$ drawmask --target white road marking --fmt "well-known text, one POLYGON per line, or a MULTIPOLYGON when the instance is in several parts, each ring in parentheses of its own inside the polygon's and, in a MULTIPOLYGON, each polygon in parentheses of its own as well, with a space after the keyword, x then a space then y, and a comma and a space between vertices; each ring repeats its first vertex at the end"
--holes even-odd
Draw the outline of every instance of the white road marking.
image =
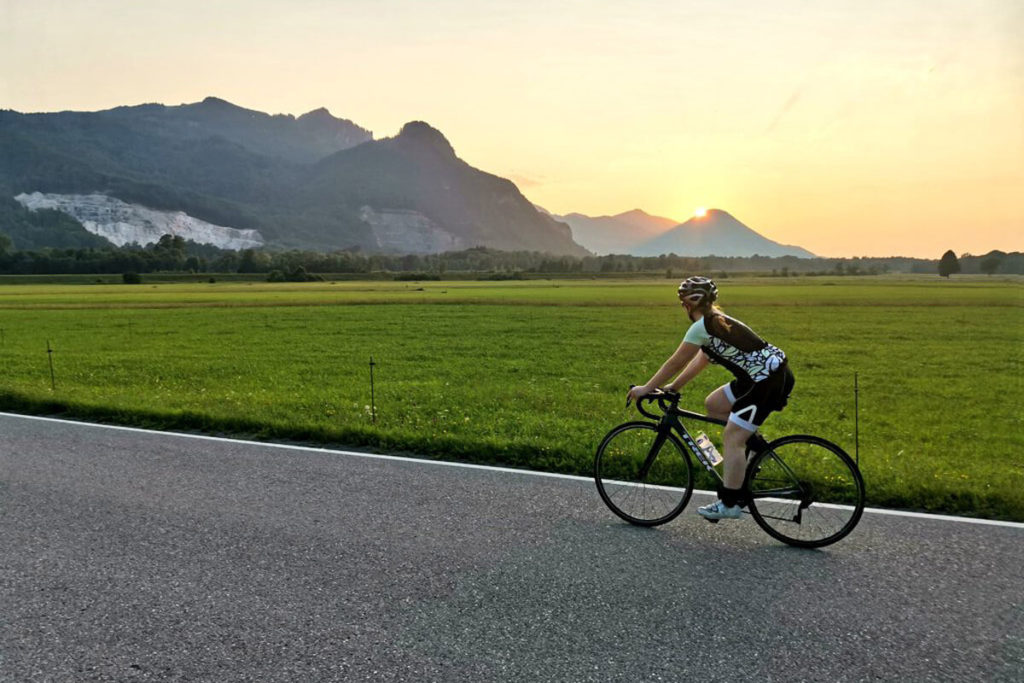
MULTIPOLYGON (((469 469, 588 482, 592 482, 593 478, 580 476, 503 467, 371 453, 247 440, 177 432, 172 432, 38 416, 18 414, 0 411, 0 416, 97 428, 210 441, 277 449, 365 458, 469 469)), ((961 523, 976 524, 1024 529, 1024 523, 886 509, 866 507, 865 513, 961 523)), ((695 489, 697 495, 715 496, 715 492, 695 489)))

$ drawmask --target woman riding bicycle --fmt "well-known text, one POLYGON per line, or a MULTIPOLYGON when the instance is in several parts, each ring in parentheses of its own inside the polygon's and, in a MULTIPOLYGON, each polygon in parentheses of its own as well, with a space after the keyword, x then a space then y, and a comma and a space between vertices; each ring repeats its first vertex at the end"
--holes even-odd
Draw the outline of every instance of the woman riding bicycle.
POLYGON ((686 279, 679 285, 678 296, 692 323, 680 345, 648 382, 629 391, 627 400, 636 400, 662 386, 665 381, 676 377, 665 389, 679 391, 711 363, 721 364, 736 377, 731 382, 718 388, 705 398, 707 415, 728 421, 723 431, 724 461, 723 487, 716 502, 698 509, 699 514, 710 520, 740 518, 745 502, 741 498, 746 466, 745 454, 748 439, 756 432, 770 413, 785 407, 795 380, 781 349, 765 341, 741 322, 724 314, 715 304, 718 289, 710 278, 697 276, 686 279))

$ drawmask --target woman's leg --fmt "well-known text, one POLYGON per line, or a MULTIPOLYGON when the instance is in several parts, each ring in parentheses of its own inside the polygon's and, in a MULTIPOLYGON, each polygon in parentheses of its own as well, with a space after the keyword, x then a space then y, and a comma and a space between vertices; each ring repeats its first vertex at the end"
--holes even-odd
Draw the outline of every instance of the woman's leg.
POLYGON ((740 506, 744 505, 742 490, 746 469, 745 446, 746 441, 753 432, 730 420, 723 430, 724 469, 722 481, 723 486, 719 491, 719 502, 698 509, 698 513, 707 519, 714 521, 721 519, 735 519, 741 517, 740 506))
POLYGON ((723 420, 727 419, 731 409, 734 399, 730 395, 729 385, 727 384, 715 390, 706 397, 705 402, 705 409, 707 414, 712 417, 723 420))
POLYGON ((723 431, 723 448, 724 470, 723 483, 726 488, 733 489, 741 489, 744 481, 746 466, 746 442, 755 431, 743 428, 734 422, 729 421, 723 431))

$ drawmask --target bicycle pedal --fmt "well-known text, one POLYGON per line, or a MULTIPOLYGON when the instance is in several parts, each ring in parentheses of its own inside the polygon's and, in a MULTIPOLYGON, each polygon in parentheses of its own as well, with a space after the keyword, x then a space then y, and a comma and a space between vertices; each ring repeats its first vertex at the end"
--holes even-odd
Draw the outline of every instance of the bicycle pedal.
POLYGON ((706 518, 707 517, 703 518, 708 522, 712 524, 716 524, 721 520, 717 519, 714 519, 706 518))

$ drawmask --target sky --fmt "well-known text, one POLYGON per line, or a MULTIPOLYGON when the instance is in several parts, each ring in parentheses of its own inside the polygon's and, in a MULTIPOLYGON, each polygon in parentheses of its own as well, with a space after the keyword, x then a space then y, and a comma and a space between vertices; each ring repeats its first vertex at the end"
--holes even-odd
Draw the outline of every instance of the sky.
POLYGON ((372 131, 377 139, 395 135, 407 120, 424 120, 443 132, 466 163, 514 181, 528 199, 554 213, 615 214, 637 208, 684 222, 700 207, 724 209, 771 240, 803 247, 822 256, 910 256, 937 258, 949 248, 958 254, 1024 250, 1024 2, 1020 0, 309 0, 0 0, 0 109, 33 112, 100 109, 151 102, 176 105, 215 96, 258 111, 299 115, 321 106, 372 131))

